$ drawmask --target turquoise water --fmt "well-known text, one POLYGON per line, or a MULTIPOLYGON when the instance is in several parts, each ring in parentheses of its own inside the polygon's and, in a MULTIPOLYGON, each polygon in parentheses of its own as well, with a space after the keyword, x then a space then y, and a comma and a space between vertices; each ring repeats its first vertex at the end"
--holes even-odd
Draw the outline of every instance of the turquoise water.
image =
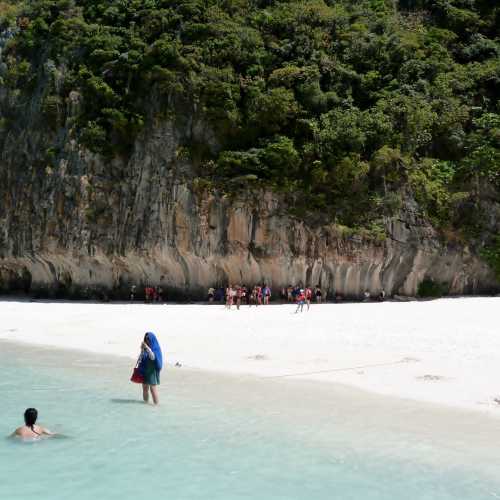
POLYGON ((127 382, 131 368, 130 360, 94 356, 86 353, 28 348, 0 342, 1 433, 7 435, 21 423, 23 410, 30 405, 39 408, 40 423, 69 437, 25 444, 11 439, 0 440, 0 496, 1 500, 134 499, 146 497, 185 499, 309 499, 316 500, 447 499, 476 500, 500 498, 500 485, 497 479, 500 463, 495 447, 500 441, 500 420, 379 397, 332 385, 220 376, 170 367, 163 375, 160 408, 139 403, 139 387, 127 382))

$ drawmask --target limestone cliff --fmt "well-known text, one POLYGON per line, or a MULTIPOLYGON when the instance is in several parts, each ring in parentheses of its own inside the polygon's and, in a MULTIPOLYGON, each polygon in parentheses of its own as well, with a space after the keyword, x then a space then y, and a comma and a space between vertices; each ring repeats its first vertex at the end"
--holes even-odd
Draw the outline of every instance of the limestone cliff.
POLYGON ((334 225, 312 225, 290 215, 287 205, 278 195, 263 191, 230 196, 200 188, 194 182, 194 164, 182 151, 186 144, 195 143, 217 148, 215 136, 194 107, 175 120, 152 114, 142 133, 137 137, 130 156, 108 160, 83 148, 75 138, 72 119, 78 112, 81 96, 74 90, 57 111, 56 125, 47 123, 42 112, 43 77, 28 100, 0 87, 0 110, 10 126, 0 125, 0 292, 20 291, 60 296, 92 296, 97 291, 124 297, 131 285, 161 284, 169 296, 201 298, 209 286, 226 284, 267 282, 276 290, 291 283, 318 284, 330 294, 334 292, 357 298, 366 290, 377 293, 384 287, 388 294, 415 295, 420 282, 426 277, 444 285, 450 294, 469 294, 498 290, 498 284, 493 273, 483 261, 463 244, 443 243, 431 225, 417 216, 418 212, 410 196, 397 217, 386 220, 387 239, 381 241, 347 233, 334 225))
POLYGON ((349 296, 359 296, 367 289, 376 294, 382 287, 390 294, 416 295, 418 284, 426 277, 446 285, 451 294, 478 293, 496 289, 495 279, 489 268, 465 247, 441 243, 431 226, 418 218, 409 201, 398 218, 387 220, 388 239, 375 241, 354 235, 346 235, 333 225, 311 227, 291 216, 278 196, 266 192, 233 198, 194 189, 190 177, 191 165, 178 154, 180 145, 203 129, 192 123, 183 129, 168 121, 157 123, 139 136, 130 160, 106 161, 80 147, 74 140, 63 136, 58 139, 61 146, 57 168, 47 166, 44 160, 48 132, 35 113, 32 120, 3 138, 0 162, 0 286, 2 290, 44 291, 62 296, 91 294, 94 289, 125 294, 131 284, 161 284, 171 296, 203 297, 207 287, 216 284, 269 282, 275 289, 296 282, 319 284, 330 293, 334 291, 349 296))

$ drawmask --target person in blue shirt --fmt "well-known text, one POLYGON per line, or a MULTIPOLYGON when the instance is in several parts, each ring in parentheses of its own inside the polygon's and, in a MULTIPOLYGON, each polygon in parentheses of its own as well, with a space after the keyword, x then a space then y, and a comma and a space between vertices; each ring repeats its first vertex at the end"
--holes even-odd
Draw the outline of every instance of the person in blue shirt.
POLYGON ((143 388, 143 399, 146 404, 149 400, 149 394, 150 392, 155 405, 159 404, 159 397, 157 387, 160 383, 160 372, 163 366, 163 357, 160 345, 156 337, 151 331, 145 334, 144 339, 141 344, 141 355, 138 367, 139 371, 145 379, 142 384, 143 388))

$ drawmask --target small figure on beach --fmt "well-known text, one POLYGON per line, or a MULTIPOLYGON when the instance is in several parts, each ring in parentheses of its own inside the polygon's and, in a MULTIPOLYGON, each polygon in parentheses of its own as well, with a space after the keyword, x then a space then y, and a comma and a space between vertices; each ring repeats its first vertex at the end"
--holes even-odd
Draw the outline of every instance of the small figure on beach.
POLYGON ((371 296, 369 291, 367 290, 365 290, 364 295, 364 302, 368 302, 369 301, 371 296))
POLYGON ((134 302, 136 294, 136 285, 132 285, 130 288, 130 301, 133 302, 134 302))
POLYGON ((242 302, 243 297, 244 299, 244 294, 243 289, 239 284, 236 289, 236 304, 237 310, 239 310, 242 302))
POLYGON ((322 291, 319 285, 316 285, 315 290, 316 303, 317 302, 319 305, 322 301, 322 291))
POLYGON ((305 302, 307 305, 307 310, 311 309, 310 308, 312 298, 313 294, 312 288, 310 286, 308 284, 305 290, 305 302))
POLYGON ((306 300, 305 296, 304 289, 300 289, 298 294, 296 295, 297 307, 295 313, 298 313, 300 308, 300 312, 303 312, 303 308, 306 300))
POLYGON ((37 409, 33 408, 27 408, 24 413, 24 417, 25 425, 20 427, 13 432, 12 436, 19 437, 23 439, 35 439, 39 438, 43 436, 50 437, 56 435, 47 429, 43 427, 36 424, 38 413, 37 409))
POLYGON ((151 286, 149 285, 145 287, 144 291, 145 303, 151 303, 154 299, 154 288, 151 286))
POLYGON ((208 301, 209 303, 213 303, 214 300, 215 290, 213 287, 209 287, 207 295, 208 301))
POLYGON ((258 305, 257 300, 257 288, 258 287, 254 286, 251 291, 250 294, 250 301, 249 305, 251 306, 253 305, 257 306, 258 305))
POLYGON ((226 308, 231 309, 232 306, 234 301, 235 295, 235 291, 232 286, 230 283, 226 289, 226 308))
POLYGON ((268 305, 270 301, 271 295, 271 290, 269 286, 266 285, 268 284, 264 284, 262 291, 263 298, 264 302, 264 305, 268 305))
POLYGON ((150 392, 155 405, 159 404, 159 397, 157 387, 160 383, 160 372, 163 366, 163 359, 161 347, 154 333, 148 331, 145 335, 141 345, 141 354, 138 367, 139 371, 143 376, 144 380, 142 384, 143 390, 143 399, 147 404, 149 401, 149 394, 150 392))
POLYGON ((223 303, 224 301, 225 292, 223 287, 219 287, 215 290, 214 297, 214 301, 223 303))
POLYGON ((385 289, 382 289, 379 295, 379 301, 384 301, 386 297, 386 294, 385 289))
POLYGON ((250 294, 248 289, 246 285, 243 285, 242 288, 242 299, 248 306, 250 303, 250 294))

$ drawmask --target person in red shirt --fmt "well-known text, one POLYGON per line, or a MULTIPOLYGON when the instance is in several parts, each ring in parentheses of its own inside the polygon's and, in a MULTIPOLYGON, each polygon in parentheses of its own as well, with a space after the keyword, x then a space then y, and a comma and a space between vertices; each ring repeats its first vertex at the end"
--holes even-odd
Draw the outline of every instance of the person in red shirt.
POLYGON ((313 294, 313 292, 309 284, 307 286, 305 290, 305 301, 307 305, 307 309, 308 311, 310 307, 313 294))
POLYGON ((305 303, 305 294, 303 289, 300 289, 299 293, 298 293, 296 298, 297 304, 297 308, 295 312, 296 313, 298 313, 300 308, 300 312, 303 312, 303 307, 305 303))

